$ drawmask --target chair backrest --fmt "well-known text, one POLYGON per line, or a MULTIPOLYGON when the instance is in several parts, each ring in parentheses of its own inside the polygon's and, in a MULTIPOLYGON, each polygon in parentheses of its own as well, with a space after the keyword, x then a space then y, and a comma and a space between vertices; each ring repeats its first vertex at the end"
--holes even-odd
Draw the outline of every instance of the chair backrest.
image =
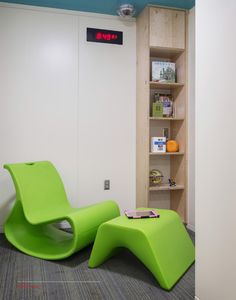
POLYGON ((10 172, 14 182, 16 190, 16 198, 21 201, 26 218, 33 222, 40 219, 42 222, 44 218, 50 218, 50 215, 54 216, 56 211, 66 212, 70 207, 61 178, 52 163, 48 161, 42 161, 40 162, 9 164, 5 164, 4 168, 10 172))

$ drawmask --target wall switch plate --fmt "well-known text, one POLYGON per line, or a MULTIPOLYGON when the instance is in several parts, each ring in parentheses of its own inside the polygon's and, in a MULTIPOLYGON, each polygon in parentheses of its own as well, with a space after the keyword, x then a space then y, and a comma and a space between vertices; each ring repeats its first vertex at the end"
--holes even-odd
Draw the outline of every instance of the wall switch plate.
POLYGON ((110 190, 110 180, 104 180, 104 190, 110 190))

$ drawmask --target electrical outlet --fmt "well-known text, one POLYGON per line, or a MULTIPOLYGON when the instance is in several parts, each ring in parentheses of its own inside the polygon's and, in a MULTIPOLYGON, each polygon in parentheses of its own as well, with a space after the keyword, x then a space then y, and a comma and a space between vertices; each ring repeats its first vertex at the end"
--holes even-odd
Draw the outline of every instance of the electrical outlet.
POLYGON ((110 190, 110 180, 104 180, 104 190, 110 190))

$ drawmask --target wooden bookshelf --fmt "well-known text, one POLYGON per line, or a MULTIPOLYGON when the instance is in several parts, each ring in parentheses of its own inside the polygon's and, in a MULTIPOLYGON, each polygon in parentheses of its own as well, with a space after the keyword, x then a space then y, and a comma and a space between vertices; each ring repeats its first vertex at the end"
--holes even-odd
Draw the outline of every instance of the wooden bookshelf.
POLYGON ((186 222, 187 170, 187 156, 188 152, 187 145, 187 82, 186 77, 187 61, 186 34, 187 14, 186 10, 165 8, 151 5, 146 7, 137 18, 137 109, 136 124, 137 136, 136 140, 137 150, 136 165, 137 207, 159 207, 166 203, 166 208, 170 208, 177 211, 184 222, 186 222), (152 61, 163 61, 174 62, 176 66, 176 72, 177 82, 171 83, 155 82, 151 81, 151 66, 152 61), (153 96, 155 92, 171 94, 174 100, 175 113, 173 117, 153 117, 151 113, 152 109, 153 96), (150 146, 151 137, 158 136, 162 136, 163 128, 168 128, 170 133, 170 138, 176 140, 179 144, 180 148, 180 152, 150 153, 150 146), (162 185, 157 186, 151 186, 149 180, 149 172, 153 169, 157 169, 161 171, 164 176, 162 185), (176 182, 176 186, 169 187, 168 178, 172 178, 176 182))

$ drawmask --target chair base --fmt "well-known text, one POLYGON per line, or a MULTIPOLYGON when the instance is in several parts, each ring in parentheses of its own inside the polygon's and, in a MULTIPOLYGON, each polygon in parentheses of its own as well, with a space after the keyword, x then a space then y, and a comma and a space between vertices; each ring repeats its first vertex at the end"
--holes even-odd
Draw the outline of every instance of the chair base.
POLYGON ((178 214, 173 211, 159 209, 160 218, 151 219, 129 219, 125 216, 118 217, 103 224, 99 227, 89 262, 89 267, 93 268, 98 266, 104 262, 110 257, 115 254, 117 248, 124 247, 129 249, 152 273, 163 289, 170 290, 192 264, 195 260, 194 247, 192 242, 178 214))
POLYGON ((106 201, 79 209, 74 209, 74 213, 50 222, 35 225, 30 223, 26 218, 23 211, 22 205, 20 201, 16 201, 12 211, 5 224, 4 225, 4 232, 7 240, 19 250, 29 255, 40 258, 50 260, 58 260, 63 259, 69 256, 92 243, 96 236, 97 230, 100 224, 118 216, 119 216, 119 209, 116 203, 112 201, 106 201), (67 220, 72 227, 73 233, 68 233, 57 228, 53 223, 64 220, 67 220))

